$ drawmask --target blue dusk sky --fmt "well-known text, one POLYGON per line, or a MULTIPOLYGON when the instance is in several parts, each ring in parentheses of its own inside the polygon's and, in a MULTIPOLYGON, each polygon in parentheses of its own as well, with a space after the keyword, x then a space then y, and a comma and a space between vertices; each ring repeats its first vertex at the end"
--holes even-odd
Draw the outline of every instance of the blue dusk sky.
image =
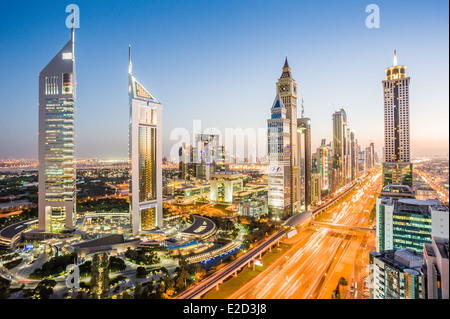
POLYGON ((342 107, 346 110, 350 127, 355 130, 360 146, 367 147, 372 140, 380 157, 383 143, 383 92, 381 82, 384 78, 384 69, 393 64, 393 51, 397 49, 398 63, 407 66, 407 75, 411 77, 410 94, 411 156, 447 155, 449 146, 449 1, 290 1, 211 0, 207 1, 9 1, 2 3, 0 15, 0 157, 38 158, 38 74, 70 39, 70 30, 66 28, 66 6, 74 2, 80 9, 80 28, 76 29, 75 44, 77 75, 76 153, 78 157, 128 157, 128 44, 132 45, 133 74, 163 105, 163 155, 168 156, 171 148, 178 140, 170 141, 170 133, 177 128, 185 128, 192 132, 193 120, 201 120, 202 128, 266 128, 275 94, 275 84, 280 76, 286 55, 305 104, 305 115, 311 119, 313 152, 324 138, 329 142, 332 138, 332 113, 342 107), (367 29, 365 8, 373 2, 380 8, 380 28, 367 29))

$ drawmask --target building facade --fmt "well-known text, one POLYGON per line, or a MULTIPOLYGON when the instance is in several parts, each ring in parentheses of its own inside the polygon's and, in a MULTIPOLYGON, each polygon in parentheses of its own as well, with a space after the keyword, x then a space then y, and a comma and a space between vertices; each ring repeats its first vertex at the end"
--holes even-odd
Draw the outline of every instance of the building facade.
POLYGON ((385 69, 386 78, 382 81, 384 97, 384 141, 383 186, 390 184, 407 185, 413 187, 413 183, 412 174, 413 168, 410 162, 410 127, 409 104, 409 91, 410 77, 406 76, 406 65, 398 65, 396 53, 394 50, 394 62, 392 66, 385 69))
POLYGON ((74 28, 72 28, 71 38, 67 43, 39 74, 39 170, 38 201, 39 231, 55 233, 74 230, 76 217, 76 175, 75 152, 75 134, 74 130, 75 124, 76 96, 76 75, 74 45, 74 28))
POLYGON ((290 197, 291 186, 290 169, 291 150, 289 146, 290 140, 290 126, 289 121, 286 116, 286 109, 279 93, 277 93, 276 97, 271 109, 271 117, 268 121, 268 157, 269 161, 268 170, 268 202, 269 218, 272 220, 280 220, 290 212, 291 195, 290 197))
POLYGON ((221 173, 216 173, 211 175, 210 186, 210 201, 217 203, 233 203, 233 193, 238 192, 243 190, 243 176, 240 174, 225 172, 221 173))
POLYGON ((420 252, 423 250, 423 243, 431 243, 431 236, 448 237, 448 208, 438 200, 420 200, 408 198, 394 200, 391 198, 384 198, 377 202, 377 228, 376 241, 377 251, 408 248, 420 252))
POLYGON ((423 269, 425 293, 424 299, 449 299, 449 238, 436 237, 432 236, 432 242, 424 244, 424 264, 423 269))
POLYGON ((333 154, 331 145, 326 145, 325 140, 322 140, 321 146, 317 150, 316 155, 317 153, 317 171, 321 176, 321 189, 322 193, 329 194, 331 189, 331 183, 332 165, 332 158, 333 154))
POLYGON ((422 254, 410 249, 403 249, 399 250, 390 250, 378 252, 369 252, 369 286, 371 299, 423 299, 423 279, 421 273, 421 269, 423 262, 423 258, 422 254))
POLYGON ((297 135, 298 149, 299 177, 299 185, 297 189, 299 202, 298 209, 301 211, 310 210, 311 206, 311 176, 312 170, 311 137, 311 120, 305 117, 304 114, 303 99, 302 101, 302 117, 297 119, 297 130, 296 128, 297 135))
POLYGON ((129 59, 129 105, 130 111, 129 134, 129 159, 131 167, 130 182, 130 207, 133 235, 142 234, 156 227, 161 227, 163 214, 162 201, 162 104, 152 96, 136 79, 132 74, 131 53, 129 59))
POLYGON ((299 169, 297 136, 296 132, 297 128, 297 85, 291 73, 291 69, 286 58, 285 63, 283 67, 283 71, 281 76, 276 84, 276 89, 281 98, 286 109, 286 118, 289 124, 289 146, 290 150, 289 165, 290 190, 289 192, 290 196, 289 213, 292 214, 299 212, 299 194, 298 190, 299 184, 299 169))
POLYGON ((347 155, 345 151, 347 128, 347 117, 346 113, 342 107, 340 110, 334 113, 332 118, 333 128, 333 155, 334 157, 333 162, 333 166, 337 168, 339 172, 338 187, 341 187, 345 185, 346 178, 345 178, 347 174, 346 169, 346 159, 347 155))

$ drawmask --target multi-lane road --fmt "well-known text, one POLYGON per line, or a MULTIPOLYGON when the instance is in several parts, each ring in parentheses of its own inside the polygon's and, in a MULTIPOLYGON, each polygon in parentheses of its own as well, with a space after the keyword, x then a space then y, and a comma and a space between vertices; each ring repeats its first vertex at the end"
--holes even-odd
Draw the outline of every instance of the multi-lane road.
MULTIPOLYGON (((340 277, 344 277, 350 286, 353 282, 356 287, 354 295, 349 293, 346 297, 361 298, 363 293, 357 289, 363 287, 363 279, 360 273, 364 267, 363 254, 368 252, 370 248, 367 244, 374 232, 362 232, 329 228, 321 226, 312 225, 302 230, 294 237, 288 241, 293 245, 286 253, 272 264, 263 272, 228 297, 232 299, 284 299, 331 298, 332 292, 336 287, 340 277)), ((354 226, 361 226, 370 228, 368 206, 373 205, 374 197, 381 187, 381 179, 380 170, 373 172, 370 178, 356 189, 353 194, 318 218, 323 222, 354 226)))

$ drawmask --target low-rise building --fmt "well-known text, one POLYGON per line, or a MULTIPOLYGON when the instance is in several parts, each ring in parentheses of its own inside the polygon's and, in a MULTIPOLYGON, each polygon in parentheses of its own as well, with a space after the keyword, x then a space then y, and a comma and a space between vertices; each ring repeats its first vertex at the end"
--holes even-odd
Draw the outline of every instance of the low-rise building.
POLYGON ((403 249, 399 250, 390 250, 378 252, 370 252, 369 275, 370 285, 369 283, 371 299, 422 299, 423 296, 421 268, 423 263, 423 255, 411 249, 403 249))

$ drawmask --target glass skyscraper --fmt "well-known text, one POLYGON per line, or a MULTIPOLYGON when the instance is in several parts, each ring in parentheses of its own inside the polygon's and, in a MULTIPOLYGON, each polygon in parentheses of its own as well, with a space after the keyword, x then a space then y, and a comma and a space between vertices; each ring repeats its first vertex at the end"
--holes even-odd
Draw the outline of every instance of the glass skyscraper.
POLYGON ((162 227, 162 127, 162 104, 152 96, 135 78, 132 74, 131 53, 130 47, 129 58, 129 103, 130 111, 129 134, 129 159, 131 167, 130 182, 130 206, 133 235, 142 234, 144 235, 156 227, 162 227))
POLYGON ((38 188, 39 212, 39 230, 52 233, 72 230, 75 226, 76 214, 76 177, 74 133, 74 127, 76 103, 76 80, 74 46, 74 28, 72 28, 71 38, 67 43, 39 74, 39 184, 38 188))

